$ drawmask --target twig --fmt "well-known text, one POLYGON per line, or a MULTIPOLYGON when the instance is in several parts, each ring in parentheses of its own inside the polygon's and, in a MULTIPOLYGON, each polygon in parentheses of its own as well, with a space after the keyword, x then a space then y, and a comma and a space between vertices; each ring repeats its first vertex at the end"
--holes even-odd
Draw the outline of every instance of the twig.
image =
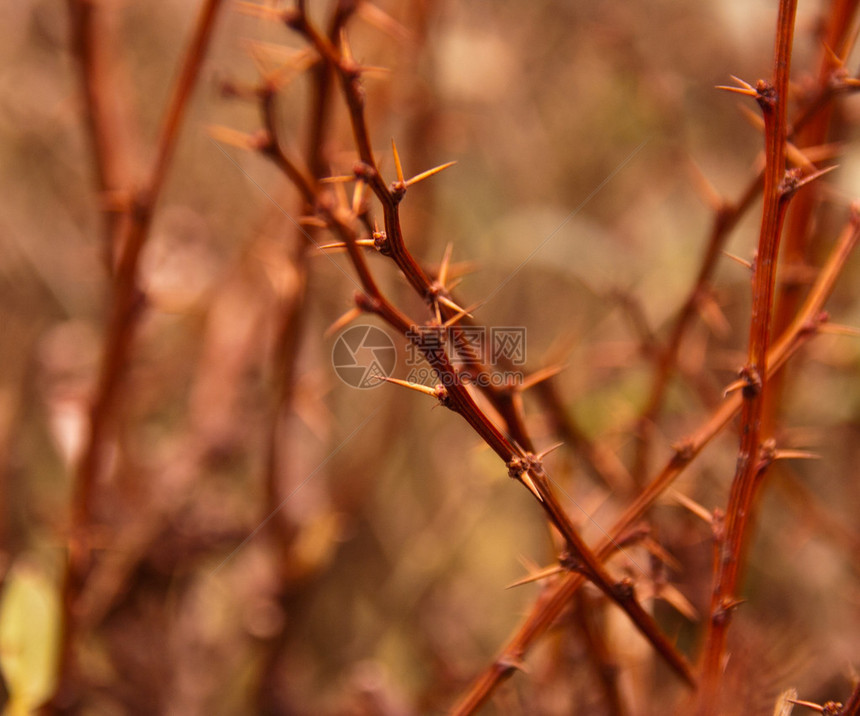
POLYGON ((757 98, 765 120, 765 144, 766 164, 763 193, 764 203, 760 237, 753 277, 753 301, 748 362, 741 375, 746 384, 742 391, 741 440, 737 468, 730 492, 724 535, 717 534, 717 557, 714 568, 715 580, 702 664, 702 684, 699 701, 699 713, 712 714, 718 708, 721 667, 727 632, 733 610, 738 603, 736 592, 755 495, 771 462, 763 448, 762 418, 767 385, 767 357, 770 339, 777 260, 782 227, 791 193, 786 189, 785 179, 786 113, 796 0, 780 0, 774 56, 774 80, 772 85, 760 80, 756 88, 757 98))
MULTIPOLYGON (((629 584, 617 585, 587 546, 556 498, 539 459, 499 428, 478 406, 446 352, 416 340, 415 345, 436 372, 441 382, 435 392, 441 404, 462 416, 473 429, 504 462, 511 476, 526 486, 537 499, 550 521, 565 539, 572 560, 603 592, 627 613, 641 632, 676 671, 689 683, 693 683, 692 674, 684 659, 659 630, 653 618, 639 605, 629 584)), ((398 179, 389 187, 384 184, 372 152, 364 110, 364 94, 359 84, 360 70, 351 62, 345 38, 341 38, 343 52, 319 32, 308 16, 300 8, 287 16, 288 24, 307 39, 340 79, 361 161, 356 168, 356 177, 368 184, 382 206, 386 230, 385 251, 416 291, 433 307, 447 318, 458 307, 449 300, 439 305, 445 287, 433 283, 406 248, 400 226, 399 206, 408 186, 398 160, 398 179)), ((344 207, 331 206, 329 202, 316 199, 317 212, 343 242, 365 292, 357 297, 359 307, 368 312, 377 314, 404 335, 414 339, 416 323, 401 313, 381 291, 358 244, 359 237, 351 226, 354 216, 344 207)), ((271 145, 281 146, 274 134, 271 145)))
MULTIPOLYGON (((536 640, 549 629, 585 581, 581 575, 569 574, 542 594, 523 623, 491 666, 478 677, 464 697, 451 711, 451 715, 464 716, 475 713, 490 697, 499 684, 514 672, 505 665, 520 662, 536 640)), ((740 411, 742 400, 738 392, 729 395, 704 423, 680 443, 674 455, 642 492, 624 511, 595 550, 599 559, 605 559, 615 551, 615 541, 640 519, 695 458, 729 423, 740 411)), ((770 350, 767 363, 767 376, 775 375, 813 334, 825 317, 822 310, 847 259, 860 237, 860 216, 855 212, 850 223, 841 234, 806 301, 792 324, 770 350)))
MULTIPOLYGON (((115 263, 111 286, 110 313, 97 385, 89 412, 89 435, 74 478, 69 556, 63 587, 63 624, 59 652, 59 681, 50 708, 56 710, 64 708, 75 699, 74 688, 75 605, 90 570, 92 557, 89 534, 93 496, 100 479, 113 408, 118 398, 121 379, 128 363, 132 342, 144 302, 137 280, 139 258, 149 230, 156 205, 178 137, 179 127, 208 46, 221 0, 205 0, 159 132, 153 166, 143 189, 136 193, 120 226, 122 230, 114 247, 115 263)), ((90 75, 105 70, 83 60, 84 85, 88 98, 95 98, 89 112, 94 133, 101 131, 108 120, 103 115, 104 93, 112 89, 99 87, 100 75, 90 75)), ((105 38, 95 37, 92 10, 88 3, 76 3, 69 8, 76 14, 76 43, 91 45, 87 51, 97 56, 98 50, 93 47, 105 38)), ((103 181, 113 180, 108 175, 110 140, 99 138, 96 142, 97 163, 102 166, 103 181)))

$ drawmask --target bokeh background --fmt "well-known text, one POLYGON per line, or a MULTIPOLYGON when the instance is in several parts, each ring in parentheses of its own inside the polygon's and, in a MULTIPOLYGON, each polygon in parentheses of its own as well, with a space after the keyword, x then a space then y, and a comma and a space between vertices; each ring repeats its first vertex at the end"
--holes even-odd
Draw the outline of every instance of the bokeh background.
MULTIPOLYGON (((442 712, 491 660, 539 593, 539 584, 505 589, 533 564, 552 564, 554 548, 540 510, 461 420, 424 396, 387 385, 360 391, 337 380, 326 328, 352 306, 353 286, 344 255, 311 255, 293 411, 274 428, 284 446, 280 511, 272 520, 263 479, 277 367, 272 362, 277 304, 299 287, 290 259, 299 199, 264 157, 213 141, 210 126, 253 132, 261 125, 255 104, 223 95, 223 82, 252 84, 259 72, 252 59, 302 44, 285 29, 230 6, 223 12, 157 212, 141 270, 148 303, 120 399, 98 509, 104 527, 102 569, 87 594, 88 636, 79 646, 89 680, 85 713, 181 713, 410 714, 442 712), (286 555, 269 529, 277 520, 291 531, 286 555)), ((451 159, 458 165, 410 190, 403 205, 406 242, 417 258, 435 267, 450 242, 464 305, 488 299, 474 314, 485 325, 526 327, 528 367, 566 366, 556 380, 567 408, 590 438, 629 464, 635 423, 653 375, 644 337, 662 336, 694 280, 713 214, 696 191, 698 171, 728 200, 736 201, 756 171, 761 138, 719 83, 770 76, 775 2, 435 2, 378 3, 405 31, 386 32, 359 18, 350 27, 356 59, 388 70, 366 76, 371 133, 389 180, 395 175, 389 145, 394 136, 408 176, 451 159)), ((22 713, 50 693, 73 469, 86 436, 86 410, 101 352, 108 288, 94 171, 64 3, 35 0, 0 4, 0 666, 9 692, 8 713, 22 713)), ((857 529, 860 393, 857 339, 823 335, 794 362, 778 434, 782 444, 814 451, 822 458, 775 468, 761 504, 743 606, 735 622, 732 667, 748 712, 769 712, 778 691, 793 685, 810 700, 845 697, 860 654, 857 529)), ((197 3, 163 1, 110 3, 126 172, 142 177, 197 3)), ((712 315, 692 327, 660 423, 652 470, 705 418, 743 362, 749 316, 749 272, 726 258, 714 278, 712 315)), ((499 694, 486 713, 607 713, 576 630, 564 619, 499 694)), ((668 577, 700 616, 707 608, 711 567, 710 528, 669 498, 652 511, 653 535, 676 560, 668 577)), ((621 617, 596 605, 602 615, 629 714, 662 713, 684 693, 621 617)), ((588 540, 597 540, 632 494, 595 481, 575 453, 564 447, 546 462, 588 540)), ((827 253, 860 187, 853 128, 858 106, 850 97, 840 104, 843 150, 824 196, 815 261, 827 253)), ((724 507, 737 453, 732 431, 715 441, 685 473, 677 488, 709 510, 724 507)), ((817 21, 827 2, 801 2, 794 63, 800 87, 818 58, 817 21)), ((307 88, 300 77, 282 95, 278 108, 286 139, 302 145, 307 88)), ((860 326, 857 259, 852 260, 829 307, 835 322, 860 326)), ((702 624, 661 602, 654 606, 662 625, 694 659, 702 624)), ((418 316, 422 305, 383 258, 370 263, 398 305, 418 316)), ((349 170, 355 156, 342 108, 327 153, 334 174, 349 170)), ((727 250, 749 260, 757 237, 757 204, 731 236, 727 250)), ((556 441, 539 405, 527 399, 529 427, 541 447, 556 441)), ((407 373, 403 340, 393 335, 399 354, 395 377, 407 373)), ((637 575, 636 565, 618 561, 612 570, 637 575)), ((310 2, 323 17, 328 3, 310 2)))

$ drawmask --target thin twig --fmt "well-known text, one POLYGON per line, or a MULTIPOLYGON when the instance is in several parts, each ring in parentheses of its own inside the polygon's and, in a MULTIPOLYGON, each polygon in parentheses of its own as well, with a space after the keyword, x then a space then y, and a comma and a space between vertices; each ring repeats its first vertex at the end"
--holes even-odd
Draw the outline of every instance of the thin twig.
POLYGON ((771 461, 763 450, 762 421, 767 384, 767 358, 770 341, 777 261, 782 228, 790 196, 785 187, 785 152, 787 137, 786 121, 790 65, 796 8, 796 0, 780 0, 774 55, 774 84, 759 82, 756 91, 765 122, 765 144, 766 166, 764 179, 762 224, 753 278, 753 299, 748 362, 742 373, 745 383, 742 393, 741 440, 736 473, 731 488, 726 516, 725 532, 716 531, 717 553, 714 568, 715 580, 703 655, 699 711, 702 715, 715 713, 718 708, 723 654, 728 627, 738 599, 737 591, 755 496, 771 461))

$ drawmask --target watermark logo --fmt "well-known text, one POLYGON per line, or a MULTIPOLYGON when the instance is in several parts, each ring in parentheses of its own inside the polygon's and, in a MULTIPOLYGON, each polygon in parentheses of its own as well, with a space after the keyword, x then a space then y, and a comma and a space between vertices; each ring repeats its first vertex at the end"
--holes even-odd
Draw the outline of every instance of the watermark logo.
POLYGON ((332 351, 332 364, 338 377, 349 386, 361 389, 367 389, 379 386, 393 373, 396 363, 396 348, 390 336, 382 329, 369 325, 357 325, 344 330, 336 339, 332 351))
MULTIPOLYGON (((526 363, 526 331, 525 327, 441 326, 415 326, 404 335, 407 339, 405 364, 409 369, 406 381, 421 385, 447 385, 450 381, 479 387, 508 387, 520 384, 524 381, 524 372, 518 368, 526 363), (441 376, 430 366, 438 361, 446 361, 455 369, 455 373, 441 376)), ((336 340, 332 352, 332 364, 339 378, 347 385, 361 389, 377 387, 393 374, 397 357, 393 339, 383 330, 371 325, 357 325, 343 331, 336 340)))
POLYGON ((406 365, 411 367, 406 380, 413 383, 431 385, 440 382, 445 386, 447 376, 440 377, 425 361, 429 356, 445 354, 450 364, 458 370, 456 381, 473 384, 479 387, 501 387, 521 384, 524 378, 523 372, 516 368, 526 363, 526 328, 519 327, 451 326, 444 329, 437 327, 415 327, 405 334, 408 339, 406 365), (505 365, 504 369, 499 368, 500 363, 505 365))

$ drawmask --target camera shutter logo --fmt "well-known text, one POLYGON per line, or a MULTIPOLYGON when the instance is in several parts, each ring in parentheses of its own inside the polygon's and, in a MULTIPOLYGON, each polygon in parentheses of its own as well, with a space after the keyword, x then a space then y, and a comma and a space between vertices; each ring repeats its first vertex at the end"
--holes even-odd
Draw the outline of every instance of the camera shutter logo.
POLYGON ((344 330, 335 341, 332 351, 332 365, 339 378, 346 384, 359 389, 366 389, 376 387, 384 382, 382 379, 391 375, 396 365, 396 349, 390 336, 380 328, 369 325, 357 325, 344 330))

